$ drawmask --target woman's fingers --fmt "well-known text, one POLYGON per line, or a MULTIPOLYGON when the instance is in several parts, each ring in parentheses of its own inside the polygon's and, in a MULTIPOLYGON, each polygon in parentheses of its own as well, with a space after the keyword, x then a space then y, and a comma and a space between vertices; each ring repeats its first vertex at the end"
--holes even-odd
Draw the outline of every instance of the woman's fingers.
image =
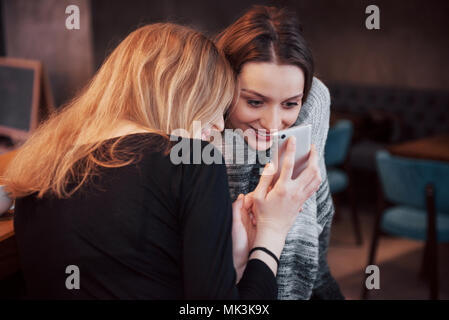
POLYGON ((252 225, 256 226, 257 224, 257 220, 253 213, 251 213, 253 212, 249 213, 251 224, 252 222, 252 225))
POLYGON ((303 187, 303 192, 306 196, 308 198, 314 193, 317 191, 321 183, 321 179, 322 178, 318 177, 314 179, 304 188, 303 187))
POLYGON ((265 167, 263 171, 262 175, 256 188, 253 193, 252 199, 253 198, 260 199, 264 199, 272 182, 274 175, 274 167, 272 163, 270 161, 265 167))
POLYGON ((245 210, 246 211, 250 211, 251 208, 253 204, 253 192, 251 192, 245 195, 244 194, 243 207, 245 210))
POLYGON ((285 154, 283 160, 281 171, 279 179, 276 184, 281 183, 285 183, 291 179, 295 162, 296 140, 297 139, 293 136, 289 138, 288 143, 285 154))
MULTIPOLYGON (((256 226, 256 219, 252 211, 252 207, 254 202, 253 197, 253 192, 250 192, 244 196, 244 199, 243 208, 245 212, 248 216, 248 218, 252 225, 256 226)), ((269 187, 268 191, 268 193, 270 189, 269 187)))
POLYGON ((304 187, 310 184, 310 183, 319 172, 318 163, 318 158, 316 149, 314 145, 312 144, 309 156, 308 161, 307 167, 299 174, 299 176, 295 179, 298 185, 304 187))
POLYGON ((309 157, 309 164, 312 163, 318 163, 318 154, 316 148, 314 144, 312 144, 311 147, 311 151, 309 157))
POLYGON ((233 217, 233 225, 237 225, 241 223, 241 214, 243 203, 243 198, 244 198, 243 194, 240 194, 237 199, 232 205, 233 217))

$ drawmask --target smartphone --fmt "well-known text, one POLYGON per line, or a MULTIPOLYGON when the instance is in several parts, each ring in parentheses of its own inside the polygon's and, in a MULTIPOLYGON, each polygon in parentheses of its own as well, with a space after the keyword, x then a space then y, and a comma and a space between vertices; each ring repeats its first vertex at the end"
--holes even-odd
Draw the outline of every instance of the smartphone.
POLYGON ((312 126, 309 124, 292 127, 278 132, 275 135, 274 143, 272 149, 272 161, 277 170, 273 182, 275 183, 280 176, 283 160, 287 145, 287 141, 289 137, 294 136, 296 137, 295 165, 293 170, 292 179, 296 178, 305 168, 307 166, 307 162, 311 147, 311 136, 312 126))

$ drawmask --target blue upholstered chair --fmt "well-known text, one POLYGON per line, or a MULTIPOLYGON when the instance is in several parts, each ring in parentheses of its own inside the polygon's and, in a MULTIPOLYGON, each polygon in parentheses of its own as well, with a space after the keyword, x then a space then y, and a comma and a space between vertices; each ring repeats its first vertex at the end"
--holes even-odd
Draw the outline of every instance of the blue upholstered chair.
POLYGON ((329 185, 335 204, 335 218, 338 219, 339 215, 339 205, 341 196, 348 196, 351 207, 352 218, 355 236, 356 236, 357 244, 362 244, 362 239, 356 207, 354 192, 350 183, 350 171, 347 160, 353 133, 353 124, 348 120, 338 120, 329 130, 325 148, 324 156, 327 170, 329 185))
MULTIPOLYGON (((422 272, 430 278, 430 296, 433 300, 438 298, 438 292, 437 243, 442 242, 449 242, 449 163, 429 160, 406 158, 391 155, 385 151, 379 151, 376 155, 376 159, 381 189, 379 207, 374 230, 369 259, 369 264, 374 264, 376 251, 381 231, 397 236, 404 237, 416 240, 425 241, 425 247, 422 268, 422 272)), ((366 298, 366 289, 363 294, 366 298)))
POLYGON ((338 168, 343 166, 346 160, 353 133, 353 127, 351 122, 347 120, 340 120, 329 129, 328 135, 326 143, 324 156, 326 165, 329 169, 328 175, 330 190, 332 194, 338 193, 345 190, 348 185, 348 175, 342 170, 338 168))

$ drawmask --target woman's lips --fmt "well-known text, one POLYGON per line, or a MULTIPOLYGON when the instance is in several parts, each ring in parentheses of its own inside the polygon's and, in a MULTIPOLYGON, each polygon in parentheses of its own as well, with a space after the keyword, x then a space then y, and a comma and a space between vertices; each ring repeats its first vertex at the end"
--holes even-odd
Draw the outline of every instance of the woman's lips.
POLYGON ((260 140, 266 141, 270 141, 272 136, 270 135, 272 134, 266 134, 267 130, 261 129, 259 129, 259 130, 252 127, 250 128, 254 130, 257 139, 260 140))

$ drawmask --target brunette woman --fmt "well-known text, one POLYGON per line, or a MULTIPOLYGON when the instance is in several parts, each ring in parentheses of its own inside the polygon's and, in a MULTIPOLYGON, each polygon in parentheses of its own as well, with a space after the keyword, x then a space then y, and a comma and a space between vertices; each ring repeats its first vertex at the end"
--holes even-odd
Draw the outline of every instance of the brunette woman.
MULTIPOLYGON (((220 33, 216 40, 217 46, 225 53, 238 79, 239 98, 233 107, 227 113, 226 128, 241 129, 245 134, 245 142, 250 150, 255 150, 257 159, 264 159, 266 150, 271 147, 274 139, 273 132, 302 124, 312 124, 312 141, 319 155, 319 165, 322 181, 317 193, 306 201, 293 226, 288 235, 280 260, 277 278, 279 299, 342 299, 343 297, 337 284, 331 274, 327 262, 327 253, 332 217, 334 211, 328 183, 324 161, 324 149, 329 124, 330 102, 329 92, 323 83, 314 77, 314 68, 313 59, 295 15, 283 9, 263 6, 255 6, 235 22, 220 33)), ((228 136, 223 147, 227 168, 231 196, 234 200, 240 193, 249 193, 256 187, 260 174, 260 162, 247 157, 247 164, 235 163, 235 148, 226 144, 233 141, 228 136)), ((298 189, 288 188, 288 196, 303 192, 304 185, 298 189)))

